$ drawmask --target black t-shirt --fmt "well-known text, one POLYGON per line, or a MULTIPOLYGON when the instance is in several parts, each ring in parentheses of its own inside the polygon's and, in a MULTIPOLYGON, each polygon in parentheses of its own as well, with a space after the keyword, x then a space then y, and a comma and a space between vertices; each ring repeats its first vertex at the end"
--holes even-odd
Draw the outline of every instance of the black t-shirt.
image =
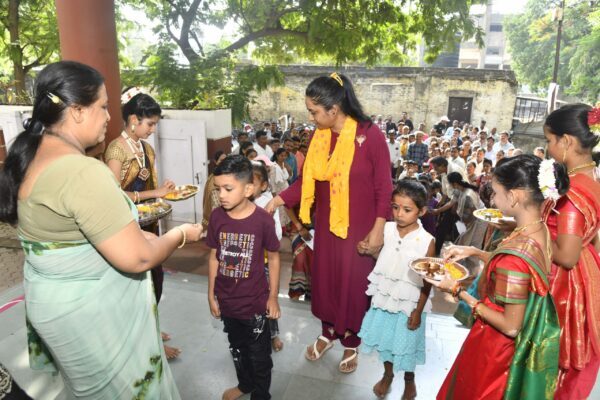
POLYGON ((265 272, 265 251, 278 251, 280 244, 275 232, 274 218, 258 206, 250 216, 239 220, 231 218, 222 207, 218 207, 211 214, 206 240, 207 246, 217 250, 218 269, 214 289, 222 316, 240 319, 253 319, 255 314, 265 314, 269 292, 269 285, 265 272))

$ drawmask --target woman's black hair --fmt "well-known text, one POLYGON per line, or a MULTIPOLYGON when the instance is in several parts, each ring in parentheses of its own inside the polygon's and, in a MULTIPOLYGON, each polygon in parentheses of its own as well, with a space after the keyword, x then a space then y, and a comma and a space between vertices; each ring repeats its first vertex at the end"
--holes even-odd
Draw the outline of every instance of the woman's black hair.
POLYGON ((228 175, 232 175, 239 181, 246 183, 251 183, 252 179, 253 169, 251 161, 245 157, 240 155, 229 155, 216 167, 213 173, 214 176, 228 175))
MULTIPOLYGON (((547 116, 544 124, 551 133, 557 136, 561 137, 566 134, 576 137, 579 141, 582 148, 593 152, 594 147, 600 142, 600 136, 594 134, 591 130, 588 123, 588 115, 592 108, 591 106, 580 103, 563 105, 561 108, 555 110, 547 116)), ((593 160, 598 164, 600 163, 600 152, 592 153, 593 160)))
POLYGON ((244 142, 240 144, 240 150, 239 148, 240 154, 241 155, 245 155, 245 153, 249 148, 253 148, 253 143, 251 142, 244 142))
POLYGON ((447 175, 447 179, 450 184, 458 184, 464 188, 472 189, 473 190, 478 191, 478 187, 474 186, 463 180, 463 178, 461 174, 457 172, 452 172, 447 175))
POLYGON ((245 153, 245 157, 248 158, 249 158, 249 156, 252 152, 256 154, 257 155, 258 155, 257 151, 253 148, 248 149, 245 153))
POLYGON ((392 194, 392 198, 397 195, 406 196, 410 198, 420 210, 427 205, 427 190, 423 184, 415 180, 400 180, 396 186, 392 194))
POLYGON ((328 76, 322 76, 315 79, 306 87, 305 95, 311 99, 316 104, 322 106, 329 111, 334 105, 338 105, 343 113, 360 122, 372 122, 369 116, 365 114, 361 105, 354 91, 352 83, 344 74, 338 74, 343 84, 342 86, 335 78, 328 76))
POLYGON ((218 159, 222 156, 221 155, 225 154, 225 152, 221 150, 217 150, 214 155, 214 160, 215 162, 219 160, 218 159))
MULTIPOLYGON (((529 154, 524 154, 508 158, 504 158, 497 163, 493 173, 495 180, 507 190, 518 189, 525 189, 532 192, 532 201, 538 204, 542 204, 545 200, 539 186, 538 177, 540 166, 542 160, 536 156, 529 154)), ((563 195, 569 190, 569 177, 565 166, 555 161, 554 166, 555 183, 559 194, 563 195)))
POLYGON ((263 161, 252 161, 253 172, 254 176, 257 176, 261 182, 266 182, 267 184, 269 183, 269 179, 268 172, 266 166, 263 161))
POLYGON ((277 161, 277 157, 281 154, 287 152, 287 150, 285 148, 281 147, 276 150, 271 159, 271 161, 275 162, 277 161))
POLYGON ((3 168, 0 172, 0 221, 12 224, 17 224, 17 200, 20 187, 30 164, 34 158, 42 139, 42 133, 62 120, 66 109, 70 106, 77 105, 86 107, 97 101, 99 97, 99 90, 105 81, 100 73, 92 67, 73 61, 60 61, 46 66, 39 74, 35 82, 32 118, 24 123, 25 130, 18 135, 12 144, 3 168))
POLYGON ((486 164, 490 164, 488 165, 493 166, 493 164, 492 160, 488 159, 489 158, 484 158, 483 162, 481 163, 486 164))
MULTIPOLYGON (((143 93, 139 93, 131 98, 128 102, 122 105, 122 116, 125 123, 127 125, 128 119, 131 115, 135 115, 141 120, 144 118, 151 118, 156 116, 160 117, 162 112, 161 108, 157 102, 150 96, 143 93)), ((128 88, 123 91, 123 93, 130 89, 128 88)))

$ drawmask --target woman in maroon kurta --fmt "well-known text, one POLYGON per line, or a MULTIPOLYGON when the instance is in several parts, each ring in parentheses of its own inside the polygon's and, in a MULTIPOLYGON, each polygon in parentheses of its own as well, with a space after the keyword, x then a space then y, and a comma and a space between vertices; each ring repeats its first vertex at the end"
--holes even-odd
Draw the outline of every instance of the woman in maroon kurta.
MULTIPOLYGON (((369 255, 377 252, 383 243, 383 225, 390 212, 392 184, 389 174, 390 158, 384 136, 363 112, 354 94, 350 81, 342 75, 332 74, 332 76, 316 78, 306 90, 306 102, 308 110, 318 129, 311 141, 310 146, 318 146, 317 135, 331 135, 328 155, 333 161, 336 144, 348 154, 337 155, 341 164, 351 161, 347 183, 349 187, 346 237, 342 238, 337 229, 330 224, 330 211, 335 202, 336 187, 333 181, 314 179, 314 263, 312 269, 312 313, 322 321, 322 334, 315 343, 307 348, 306 357, 312 361, 319 359, 332 345, 332 340, 339 339, 345 348, 343 359, 338 369, 345 373, 353 372, 357 365, 356 355, 360 340, 356 334, 360 329, 362 320, 369 306, 369 299, 365 293, 368 283, 367 277, 374 267, 374 259, 369 255), (341 145, 343 136, 354 133, 353 144, 341 145), (354 128, 353 132, 347 134, 348 126, 354 128), (363 242, 358 250, 358 242, 363 242)), ((273 208, 284 203, 289 209, 306 200, 303 187, 309 173, 311 152, 310 147, 302 174, 297 181, 272 201, 273 208)))

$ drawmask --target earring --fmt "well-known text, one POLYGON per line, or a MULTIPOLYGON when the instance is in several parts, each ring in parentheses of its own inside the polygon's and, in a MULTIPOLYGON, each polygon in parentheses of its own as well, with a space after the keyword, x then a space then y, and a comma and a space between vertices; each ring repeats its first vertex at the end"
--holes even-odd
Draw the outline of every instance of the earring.
POLYGON ((135 131, 135 125, 133 124, 132 123, 131 128, 132 133, 136 132, 135 131))

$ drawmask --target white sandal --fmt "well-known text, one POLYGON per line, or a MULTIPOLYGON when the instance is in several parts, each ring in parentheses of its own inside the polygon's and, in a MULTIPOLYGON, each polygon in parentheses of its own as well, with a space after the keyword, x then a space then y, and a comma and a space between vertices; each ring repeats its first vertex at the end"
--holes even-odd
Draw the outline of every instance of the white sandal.
POLYGON ((308 351, 305 352, 305 358, 310 361, 316 361, 320 359, 323 355, 326 352, 333 347, 334 343, 332 341, 322 335, 318 337, 318 338, 313 344, 313 352, 314 358, 310 358, 308 351), (326 345, 320 353, 317 349, 317 344, 319 340, 320 340, 326 343, 326 345))
POLYGON ((347 370, 345 369, 350 361, 351 361, 357 358, 358 352, 358 348, 346 348, 343 350, 350 350, 354 352, 352 355, 342 360, 339 364, 339 368, 338 368, 340 372, 348 374, 353 372, 357 369, 358 365, 359 364, 355 364, 354 368, 347 370))

